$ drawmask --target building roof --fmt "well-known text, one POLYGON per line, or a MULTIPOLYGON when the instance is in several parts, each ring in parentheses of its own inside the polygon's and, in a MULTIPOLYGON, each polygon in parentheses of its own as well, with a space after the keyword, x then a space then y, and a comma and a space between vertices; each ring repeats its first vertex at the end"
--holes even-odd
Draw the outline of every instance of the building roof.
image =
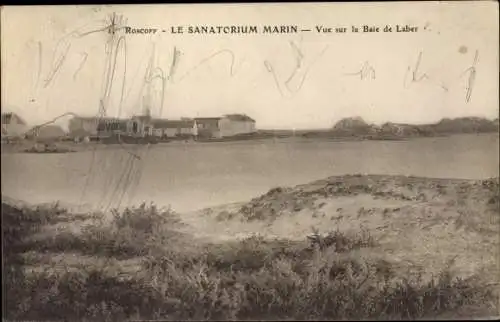
POLYGON ((151 121, 152 119, 152 117, 148 115, 135 115, 137 116, 133 116, 132 119, 137 119, 143 121, 151 121))
POLYGON ((151 122, 154 128, 192 128, 194 125, 195 121, 193 120, 177 120, 157 119, 153 119, 152 122, 151 122))
POLYGON ((224 116, 232 121, 236 121, 255 122, 255 120, 248 116, 244 114, 228 114, 224 116))
POLYGON ((77 119, 81 120, 88 121, 98 120, 100 118, 96 117, 86 117, 78 116, 74 116, 73 119, 77 119))
POLYGON ((43 138, 58 137, 62 137, 66 135, 64 131, 60 126, 56 125, 46 125, 39 128, 38 137, 43 138))
POLYGON ((2 113, 1 116, 1 120, 2 124, 9 124, 11 123, 13 118, 17 118, 18 122, 23 125, 25 125, 27 124, 20 116, 15 113, 11 112, 7 113, 2 113))
POLYGON ((76 116, 73 118, 78 119, 84 121, 98 122, 105 121, 109 121, 114 122, 121 121, 125 122, 129 121, 127 119, 123 119, 112 117, 99 117, 93 116, 95 117, 88 117, 76 116))
POLYGON ((222 119, 222 117, 198 117, 193 120, 200 121, 214 121, 222 119))

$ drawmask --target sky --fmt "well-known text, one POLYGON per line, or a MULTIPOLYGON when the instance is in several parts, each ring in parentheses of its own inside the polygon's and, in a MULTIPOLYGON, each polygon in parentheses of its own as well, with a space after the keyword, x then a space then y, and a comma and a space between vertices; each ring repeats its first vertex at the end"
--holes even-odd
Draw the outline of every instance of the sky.
POLYGON ((34 126, 65 114, 96 115, 101 105, 109 116, 127 117, 142 113, 146 104, 154 117, 168 118, 216 116, 231 113, 247 114, 256 120, 258 128, 293 129, 328 128, 341 118, 359 116, 372 123, 395 122, 420 123, 435 122, 444 117, 478 116, 492 118, 498 117, 499 90, 498 3, 492 2, 351 3, 230 4, 6 7, 2 8, 1 96, 2 112, 14 111, 34 126), (171 27, 208 26, 257 26, 259 34, 171 34, 171 27), (304 32, 263 34, 263 26, 297 25, 304 32), (394 32, 352 32, 352 26, 391 27, 394 32), (133 28, 158 28, 156 34, 125 34, 126 26, 133 28), (395 32, 396 25, 418 27, 418 32, 395 32), (113 36, 105 28, 110 26, 113 17, 118 29, 113 36), (333 28, 332 33, 318 33, 316 27, 333 28), (347 32, 337 33, 334 28, 346 28, 347 32))

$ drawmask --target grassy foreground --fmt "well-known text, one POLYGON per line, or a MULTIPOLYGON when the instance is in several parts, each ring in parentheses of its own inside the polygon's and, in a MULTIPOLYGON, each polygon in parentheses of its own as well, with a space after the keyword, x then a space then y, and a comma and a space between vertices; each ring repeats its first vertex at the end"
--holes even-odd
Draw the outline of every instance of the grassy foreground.
POLYGON ((4 302, 4 318, 12 320, 88 320, 161 319, 165 320, 192 319, 405 319, 431 318, 462 315, 480 316, 497 315, 498 299, 491 287, 473 276, 466 279, 455 277, 447 269, 428 282, 413 273, 403 277, 395 275, 390 264, 382 259, 361 259, 356 251, 376 246, 378 241, 367 233, 351 235, 337 231, 324 236, 317 234, 302 241, 278 239, 271 240, 256 236, 220 244, 196 243, 193 237, 175 228, 182 224, 175 212, 144 205, 115 214, 111 220, 106 221, 98 214, 71 214, 57 206, 22 207, 2 203, 4 302))

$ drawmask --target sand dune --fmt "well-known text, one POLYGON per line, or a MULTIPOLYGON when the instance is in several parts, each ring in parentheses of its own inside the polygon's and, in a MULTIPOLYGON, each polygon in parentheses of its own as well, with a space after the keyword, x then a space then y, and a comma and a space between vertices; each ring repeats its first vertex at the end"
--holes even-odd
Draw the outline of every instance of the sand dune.
POLYGON ((288 188, 276 188, 246 203, 232 204, 189 213, 181 215, 187 225, 182 229, 205 241, 222 242, 257 234, 270 238, 282 238, 302 240, 314 230, 321 234, 334 230, 355 233, 366 230, 379 244, 378 248, 370 249, 370 256, 384 255, 395 262, 403 263, 403 268, 426 267, 426 275, 430 276, 452 262, 457 274, 467 276, 482 270, 484 279, 497 280, 500 272, 498 264, 499 230, 499 179, 477 180, 436 179, 400 176, 371 176, 351 175, 334 177, 288 188))

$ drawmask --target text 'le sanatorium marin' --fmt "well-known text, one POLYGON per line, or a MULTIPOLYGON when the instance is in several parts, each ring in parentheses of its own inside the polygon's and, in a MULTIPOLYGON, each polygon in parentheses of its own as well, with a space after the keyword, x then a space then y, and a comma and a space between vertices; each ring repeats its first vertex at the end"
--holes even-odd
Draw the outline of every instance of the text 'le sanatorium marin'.
POLYGON ((166 29, 153 28, 149 27, 135 27, 127 26, 123 28, 126 34, 155 34, 161 32, 175 34, 260 34, 290 34, 302 32, 329 33, 345 33, 349 32, 356 33, 396 32, 418 32, 418 27, 407 25, 397 25, 373 26, 365 25, 345 27, 334 27, 321 25, 317 25, 312 28, 301 28, 296 25, 281 25, 251 26, 238 26, 234 25, 226 26, 172 26, 166 29))

